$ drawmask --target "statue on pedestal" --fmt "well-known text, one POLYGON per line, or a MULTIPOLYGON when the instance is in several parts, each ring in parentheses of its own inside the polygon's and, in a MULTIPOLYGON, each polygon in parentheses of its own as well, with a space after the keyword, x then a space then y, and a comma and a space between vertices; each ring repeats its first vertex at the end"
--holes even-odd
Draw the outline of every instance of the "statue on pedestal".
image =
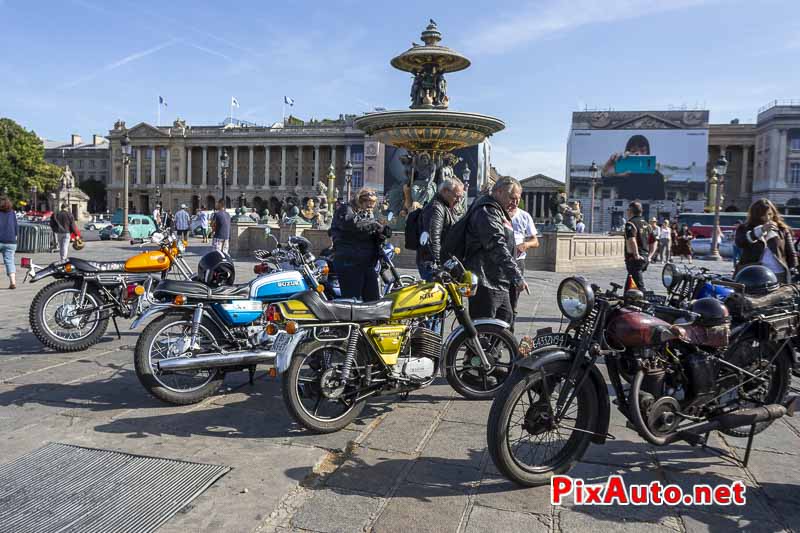
POLYGON ((307 198, 304 209, 300 211, 300 216, 302 220, 312 225, 312 228, 317 229, 322 225, 322 216, 316 206, 315 200, 312 198, 307 198))
POLYGON ((551 224, 546 229, 553 231, 575 231, 575 224, 577 219, 576 214, 567 202, 566 193, 562 192, 557 195, 552 197, 549 207, 551 218, 551 224))

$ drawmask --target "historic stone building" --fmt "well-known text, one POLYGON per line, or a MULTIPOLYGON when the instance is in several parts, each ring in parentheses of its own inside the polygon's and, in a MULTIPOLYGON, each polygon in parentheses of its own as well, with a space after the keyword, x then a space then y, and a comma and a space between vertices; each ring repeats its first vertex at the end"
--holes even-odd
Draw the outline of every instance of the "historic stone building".
POLYGON ((109 133, 111 148, 111 179, 108 195, 110 206, 122 207, 123 169, 120 141, 127 133, 133 149, 129 172, 129 207, 139 212, 150 212, 158 201, 167 209, 176 210, 183 202, 192 208, 211 208, 222 196, 222 169, 219 157, 227 150, 229 163, 226 188, 227 204, 235 208, 243 198, 249 206, 259 209, 268 208, 271 203, 293 197, 298 201, 319 194, 318 185, 321 179, 327 185, 327 175, 332 164, 336 177, 335 187, 340 198, 346 196, 345 163, 350 160, 353 166, 352 189, 367 185, 383 191, 383 149, 380 143, 366 138, 363 132, 353 126, 353 116, 349 115, 338 119, 306 122, 294 121, 285 125, 262 126, 244 125, 191 126, 178 119, 170 126, 155 126, 142 122, 128 129, 123 121, 118 121, 109 133))
POLYGON ((533 218, 536 224, 544 224, 549 223, 551 217, 549 209, 551 199, 560 192, 564 190, 564 183, 557 180, 541 174, 537 174, 520 180, 522 187, 522 200, 524 204, 524 208, 533 218))
POLYGON ((44 158, 46 162, 65 168, 68 165, 79 184, 85 180, 93 179, 104 183, 108 183, 110 171, 110 156, 108 140, 99 135, 92 135, 92 142, 84 143, 80 135, 72 134, 69 142, 44 140, 44 158))

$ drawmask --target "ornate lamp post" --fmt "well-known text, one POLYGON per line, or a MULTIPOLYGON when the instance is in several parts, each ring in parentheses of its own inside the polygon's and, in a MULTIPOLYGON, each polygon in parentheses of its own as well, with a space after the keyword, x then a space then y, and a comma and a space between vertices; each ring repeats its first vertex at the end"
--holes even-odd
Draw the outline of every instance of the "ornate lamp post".
MULTIPOLYGON (((130 239, 130 235, 128 226, 129 206, 128 198, 129 194, 129 174, 132 150, 129 137, 127 131, 120 142, 122 154, 123 176, 123 181, 124 185, 123 192, 123 200, 122 207, 123 211, 122 218, 122 230, 119 238, 125 240, 130 239)), ((117 193, 118 204, 119 202, 119 193, 117 193)))
POLYGON ((725 175, 727 170, 728 162, 724 154, 721 154, 715 165, 715 167, 712 172, 712 183, 716 183, 716 196, 714 206, 714 222, 711 239, 711 244, 710 259, 715 260, 720 260, 722 259, 719 253, 720 214, 720 207, 722 196, 725 175))
POLYGON ((594 222, 595 206, 596 186, 599 181, 599 175, 598 168, 595 162, 593 160, 589 169, 590 173, 591 187, 591 203, 590 207, 591 211, 590 215, 591 215, 590 219, 589 232, 592 233, 594 232, 594 222))
POLYGON ((469 194, 471 174, 471 170, 468 164, 465 164, 465 168, 462 174, 462 181, 464 184, 465 202, 468 206, 470 202, 469 198, 469 194))
POLYGON ((220 157, 220 162, 222 170, 222 198, 225 208, 227 208, 227 198, 226 194, 227 176, 227 172, 229 165, 229 157, 226 149, 224 149, 220 157))
POLYGON ((353 167, 352 163, 348 160, 345 166, 345 180, 347 192, 347 199, 349 203, 351 200, 351 185, 352 181, 353 167))
POLYGON ((37 206, 38 206, 37 201, 37 194, 38 190, 36 185, 32 186, 30 190, 32 197, 32 210, 34 211, 38 211, 37 206))
POLYGON ((335 172, 333 164, 331 163, 327 177, 328 183, 328 200, 329 208, 332 212, 336 199, 337 200, 335 192, 335 172))
POLYGON ((51 192, 49 195, 51 207, 51 211, 55 212, 56 210, 56 201, 57 197, 55 193, 51 192))

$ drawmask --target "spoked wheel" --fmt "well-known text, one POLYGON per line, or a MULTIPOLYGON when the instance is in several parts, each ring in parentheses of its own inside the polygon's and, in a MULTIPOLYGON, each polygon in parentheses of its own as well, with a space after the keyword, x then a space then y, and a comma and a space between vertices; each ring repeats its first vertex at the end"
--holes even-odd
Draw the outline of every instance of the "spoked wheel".
POLYGON ((534 486, 549 483, 551 476, 567 472, 583 456, 592 436, 593 423, 597 415, 597 400, 595 392, 588 381, 584 382, 573 401, 561 418, 556 417, 556 403, 570 366, 565 363, 555 363, 544 367, 545 381, 541 371, 516 370, 505 387, 499 393, 493 402, 487 426, 487 442, 493 462, 504 475, 516 483, 526 486, 534 486))
POLYGON ((217 341, 211 324, 201 323, 198 332, 195 345, 191 347, 191 337, 192 321, 190 316, 178 315, 166 315, 147 326, 138 340, 135 351, 135 366, 138 378, 144 387, 153 395, 166 402, 182 405, 197 403, 214 394, 223 383, 224 374, 216 369, 188 370, 177 372, 162 372, 158 367, 158 361, 179 357, 190 357, 216 351, 217 341))
POLYGON ((44 345, 59 351, 66 352, 81 351, 97 343, 107 329, 108 321, 108 311, 101 311, 102 297, 92 288, 87 289, 82 305, 80 300, 81 282, 73 280, 59 280, 44 287, 35 297, 32 303, 29 317, 32 331, 44 345))
POLYGON ((283 375, 282 390, 285 403, 290 413, 296 421, 308 429, 318 433, 329 433, 341 430, 351 423, 362 411, 366 400, 357 401, 358 387, 352 384, 361 382, 357 355, 357 360, 351 371, 351 380, 345 385, 340 378, 342 366, 347 355, 341 346, 317 346, 311 349, 306 349, 307 353, 294 356, 287 371, 283 375))
POLYGON ((465 398, 480 400, 491 399, 506 381, 511 373, 514 361, 518 358, 518 348, 516 339, 510 331, 497 325, 489 324, 476 325, 480 344, 492 366, 487 370, 483 368, 480 357, 471 344, 468 334, 464 331, 455 339, 446 355, 446 376, 450 385, 465 398))

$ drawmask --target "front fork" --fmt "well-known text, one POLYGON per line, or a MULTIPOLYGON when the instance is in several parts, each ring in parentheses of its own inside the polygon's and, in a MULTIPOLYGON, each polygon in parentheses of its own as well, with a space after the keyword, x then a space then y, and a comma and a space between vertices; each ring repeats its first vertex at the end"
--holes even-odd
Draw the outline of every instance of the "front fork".
POLYGON ((451 301, 454 302, 454 312, 457 319, 464 328, 467 334, 467 346, 471 348, 478 356, 481 362, 481 366, 485 371, 489 371, 493 366, 489 360, 481 344, 477 330, 470 317, 468 309, 463 305, 463 301, 458 294, 453 294, 454 290, 452 287, 447 287, 450 294, 451 301))

